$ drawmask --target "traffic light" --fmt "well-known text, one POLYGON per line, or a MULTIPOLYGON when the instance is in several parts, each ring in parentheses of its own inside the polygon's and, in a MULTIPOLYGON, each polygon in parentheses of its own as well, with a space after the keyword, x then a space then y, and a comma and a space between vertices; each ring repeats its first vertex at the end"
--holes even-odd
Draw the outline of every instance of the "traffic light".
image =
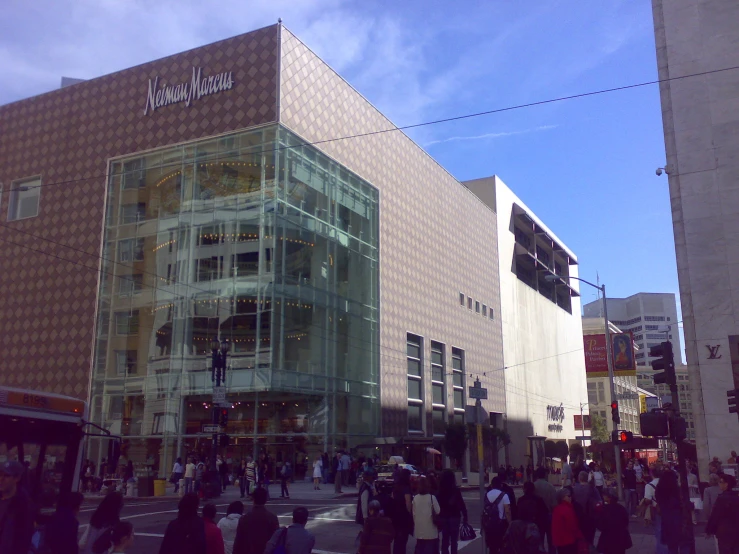
POLYGON ((219 423, 221 427, 226 427, 228 422, 229 413, 228 412, 228 408, 222 408, 220 411, 220 418, 219 423))
POLYGON ((737 405, 737 398, 739 395, 739 389, 735 389, 727 391, 728 403, 729 409, 729 413, 739 413, 737 405))
POLYGON ((228 447, 230 444, 230 440, 229 435, 225 434, 221 434, 219 437, 218 444, 221 447, 228 447))
POLYGON ((676 442, 681 441, 686 439, 687 435, 687 423, 685 419, 681 417, 673 417, 670 421, 670 436, 671 440, 676 442))
POLYGON ((620 444, 625 445, 633 440, 633 433, 628 431, 622 430, 614 430, 612 433, 612 441, 616 444, 620 444))
POLYGON ((620 418, 618 401, 612 401, 611 404, 612 416, 612 420, 615 425, 619 425, 621 421, 620 418))
POLYGON ((647 437, 669 437, 669 427, 667 414, 663 412, 653 412, 651 413, 644 413, 640 414, 640 423, 641 435, 647 437))
POLYGON ((649 353, 649 357, 659 357, 651 362, 652 369, 656 371, 663 370, 661 373, 655 374, 653 378, 655 385, 661 384, 676 385, 674 355, 671 342, 667 341, 650 348, 649 353))

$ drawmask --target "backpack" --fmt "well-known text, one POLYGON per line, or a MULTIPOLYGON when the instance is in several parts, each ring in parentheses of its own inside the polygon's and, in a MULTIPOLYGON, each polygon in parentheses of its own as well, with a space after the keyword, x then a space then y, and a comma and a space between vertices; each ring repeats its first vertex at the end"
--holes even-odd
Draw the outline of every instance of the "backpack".
POLYGON ((504 522, 507 523, 506 519, 501 519, 498 506, 505 494, 504 492, 501 492, 492 504, 488 499, 487 494, 485 497, 485 504, 482 515, 482 528, 484 529, 485 533, 491 536, 502 536, 503 532, 505 531, 504 522))
POLYGON ((273 550, 272 549, 272 554, 287 554, 286 547, 286 537, 288 529, 287 526, 281 530, 280 535, 276 544, 273 550))

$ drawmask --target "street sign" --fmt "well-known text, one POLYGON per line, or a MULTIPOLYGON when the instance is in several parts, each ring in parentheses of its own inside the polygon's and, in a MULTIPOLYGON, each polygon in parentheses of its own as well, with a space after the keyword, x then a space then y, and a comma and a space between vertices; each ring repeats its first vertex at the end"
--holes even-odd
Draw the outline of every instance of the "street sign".
POLYGON ((212 402, 215 404, 219 404, 225 403, 226 388, 222 386, 220 387, 214 387, 213 390, 212 402))
POLYGON ((220 425, 214 424, 206 424, 202 425, 202 432, 205 433, 220 433, 221 429, 220 425))
POLYGON ((482 387, 479 381, 475 381, 474 386, 469 387, 469 398, 474 399, 478 399, 482 400, 488 398, 488 392, 487 388, 482 387))

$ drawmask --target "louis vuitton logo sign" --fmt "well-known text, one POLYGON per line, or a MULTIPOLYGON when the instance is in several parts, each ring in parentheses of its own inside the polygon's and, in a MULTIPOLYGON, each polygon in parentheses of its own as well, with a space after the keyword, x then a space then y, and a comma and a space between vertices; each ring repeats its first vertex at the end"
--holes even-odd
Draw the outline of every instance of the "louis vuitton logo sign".
POLYGON ((720 344, 718 344, 714 346, 712 345, 705 345, 708 350, 709 350, 709 354, 708 359, 720 359, 723 355, 719 355, 720 344))
POLYGON ((212 76, 202 77, 201 68, 192 67, 192 79, 189 83, 169 84, 160 84, 158 76, 148 81, 148 91, 144 113, 145 115, 161 107, 176 103, 184 102, 188 108, 192 101, 202 97, 233 88, 234 79, 231 72, 223 72, 212 76))

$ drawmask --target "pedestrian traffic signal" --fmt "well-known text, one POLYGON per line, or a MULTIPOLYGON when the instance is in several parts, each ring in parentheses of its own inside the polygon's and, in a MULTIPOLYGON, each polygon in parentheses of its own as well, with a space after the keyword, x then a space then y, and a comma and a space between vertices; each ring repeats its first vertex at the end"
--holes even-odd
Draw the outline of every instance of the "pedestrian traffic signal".
POLYGON ((735 389, 727 391, 728 402, 729 408, 729 413, 738 413, 737 400, 738 395, 739 397, 739 389, 735 389))
POLYGON ((674 417, 670 419, 670 437, 672 441, 677 442, 687 439, 687 423, 685 419, 681 417, 674 417))
POLYGON ((656 371, 663 370, 661 373, 655 374, 653 378, 655 385, 660 384, 676 385, 674 355, 672 345, 668 340, 657 345, 650 348, 649 352, 649 356, 659 358, 651 362, 652 369, 656 371))
POLYGON ((219 425, 223 427, 227 426, 229 414, 228 412, 228 408, 222 408, 220 411, 220 418, 219 425))
POLYGON ((615 444, 619 444, 623 445, 628 443, 633 440, 633 433, 628 431, 622 430, 614 430, 612 433, 612 440, 615 444))
POLYGON ((612 420, 615 425, 619 425, 621 421, 620 418, 618 401, 612 401, 611 404, 612 416, 612 420))
POLYGON ((650 413, 644 413, 640 414, 640 425, 641 435, 647 437, 669 437, 669 427, 667 414, 663 412, 652 412, 650 413))
POLYGON ((230 444, 230 439, 229 435, 225 434, 221 434, 219 438, 218 443, 219 447, 228 447, 230 444))

